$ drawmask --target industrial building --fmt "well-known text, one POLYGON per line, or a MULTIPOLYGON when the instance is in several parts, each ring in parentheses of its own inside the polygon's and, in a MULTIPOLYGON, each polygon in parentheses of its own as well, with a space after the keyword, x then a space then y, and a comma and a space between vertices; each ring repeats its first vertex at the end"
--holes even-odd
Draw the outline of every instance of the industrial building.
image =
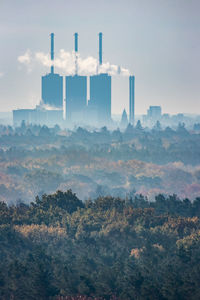
POLYGON ((84 121, 86 115, 87 99, 87 78, 88 77, 84 76, 74 75, 76 76, 66 76, 66 120, 70 122, 75 123, 84 121))
MULTIPOLYGON (((111 77, 107 73, 90 76, 90 98, 87 106, 87 77, 78 75, 78 55, 77 57, 78 49, 78 35, 79 34, 75 33, 75 76, 66 76, 65 86, 66 88, 66 121, 69 123, 75 124, 90 123, 96 125, 108 125, 111 121, 111 77)), ((102 64, 102 33, 99 33, 99 68, 102 64)))
POLYGON ((103 124, 109 124, 111 121, 111 78, 112 77, 107 74, 98 74, 100 75, 96 75, 90 76, 90 97, 89 106, 95 114, 97 117, 97 122, 102 125, 103 124))
POLYGON ((52 65, 51 66, 51 71, 48 75, 42 76, 42 89, 41 87, 42 95, 42 100, 44 104, 48 106, 60 108, 62 109, 63 107, 63 77, 58 74, 54 74, 54 33, 51 33, 51 53, 50 51, 52 65))
MULTIPOLYGON (((80 75, 78 68, 78 33, 74 34, 75 75, 65 76, 65 86, 63 86, 63 77, 56 73, 54 73, 54 33, 50 33, 50 47, 51 69, 49 73, 41 77, 41 104, 34 109, 21 109, 13 111, 13 121, 15 126, 20 125, 23 120, 28 124, 36 124, 52 126, 56 124, 65 124, 66 127, 85 124, 99 126, 112 125, 111 108, 112 96, 111 92, 112 88, 112 77, 107 73, 101 73, 101 67, 103 63, 102 40, 103 35, 100 31, 99 36, 99 60, 96 74, 89 77, 80 75), (90 89, 87 92, 87 82, 89 78, 90 89), (65 95, 65 99, 63 99, 63 94, 65 95), (63 111, 65 112, 64 117, 63 116, 63 111)), ((135 77, 130 75, 129 80, 129 122, 134 125, 134 116, 135 112, 134 108, 135 98, 135 77)))
POLYGON ((66 109, 65 107, 66 116, 66 120, 68 124, 71 123, 77 124, 84 123, 84 122, 86 118, 87 98, 87 76, 82 76, 78 75, 78 42, 78 33, 74 33, 75 41, 74 47, 75 53, 75 75, 73 76, 66 76, 65 79, 65 101, 66 109))
POLYGON ((41 84, 41 92, 42 100, 39 106, 38 104, 35 109, 23 109, 13 110, 13 122, 14 126, 20 126, 23 120, 27 124, 47 125, 51 127, 57 124, 62 126, 63 122, 63 77, 58 74, 54 74, 54 33, 51 33, 50 38, 51 36, 51 45, 50 49, 51 63, 52 61, 50 73, 42 77, 41 84))
MULTIPOLYGON (((88 111, 90 115, 90 117, 95 116, 96 123, 99 125, 106 125, 110 123, 111 121, 111 76, 106 73, 101 73, 91 76, 90 77, 90 99, 88 102, 88 111)), ((99 36, 99 68, 101 68, 103 62, 102 53, 102 37, 103 35, 100 31, 99 36)))
POLYGON ((23 120, 27 125, 31 124, 42 125, 50 126, 48 127, 53 127, 55 124, 62 125, 63 119, 63 114, 62 110, 50 110, 42 109, 42 108, 38 106, 34 109, 23 109, 13 110, 13 123, 15 127, 20 126, 23 120))
POLYGON ((63 77, 58 74, 52 73, 50 73, 42 77, 42 100, 45 105, 62 109, 63 105, 63 77))
MULTIPOLYGON (((90 76, 90 94, 89 109, 95 114, 96 118, 98 124, 101 125, 109 124, 111 121, 111 76, 110 76, 106 73, 102 73, 96 75, 90 76)), ((100 31, 99 36, 99 68, 100 68, 103 62, 102 53, 102 34, 100 31)))

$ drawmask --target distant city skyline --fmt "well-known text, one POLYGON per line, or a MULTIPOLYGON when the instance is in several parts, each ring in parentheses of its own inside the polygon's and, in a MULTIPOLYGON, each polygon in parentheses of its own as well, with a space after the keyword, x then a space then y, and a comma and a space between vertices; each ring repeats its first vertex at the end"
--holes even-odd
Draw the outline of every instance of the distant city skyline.
MULTIPOLYGON (((152 0, 137 1, 131 0, 117 1, 77 0, 76 2, 60 0, 56 2, 44 0, 39 1, 11 0, 1 0, 0 7, 0 36, 1 40, 0 49, 0 111, 10 111, 17 108, 27 108, 36 106, 41 99, 41 76, 49 72, 49 67, 30 60, 31 53, 49 53, 49 32, 55 32, 55 58, 59 56, 60 49, 64 49, 66 54, 72 52, 74 43, 73 34, 78 31, 80 37, 79 48, 80 55, 84 58, 91 57, 98 59, 98 32, 103 32, 104 37, 103 44, 103 61, 129 70, 130 74, 135 74, 135 114, 145 114, 150 105, 158 105, 162 106, 163 113, 200 113, 200 70, 199 66, 200 60, 200 2, 196 0, 170 0, 166 1, 152 0), (26 64, 20 62, 18 57, 24 57, 26 64)), ((124 107, 128 113, 129 100, 128 89, 129 77, 115 75, 112 81, 112 114, 122 114, 124 107)), ((65 75, 65 71, 61 73, 55 66, 56 72, 65 75)))

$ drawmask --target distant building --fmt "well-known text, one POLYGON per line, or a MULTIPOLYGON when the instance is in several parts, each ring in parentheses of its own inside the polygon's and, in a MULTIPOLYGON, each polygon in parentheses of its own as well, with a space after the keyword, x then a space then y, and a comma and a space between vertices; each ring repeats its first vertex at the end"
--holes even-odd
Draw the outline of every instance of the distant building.
POLYGON ((129 122, 134 125, 135 117, 135 78, 134 76, 130 76, 129 79, 129 122))
POLYGON ((52 126, 57 125, 55 124, 61 125, 63 122, 63 77, 58 74, 54 74, 54 33, 51 33, 51 49, 50 53, 52 65, 51 66, 51 71, 48 75, 42 76, 41 92, 42 96, 42 105, 38 106, 34 109, 23 109, 13 110, 13 122, 14 126, 20 126, 22 121, 25 121, 26 124, 32 124, 52 126))
POLYGON ((155 125, 157 121, 160 121, 165 120, 163 118, 161 106, 150 106, 148 110, 147 109, 147 114, 142 116, 143 121, 143 125, 149 127, 151 127, 155 125))
POLYGON ((41 109, 40 107, 36 107, 36 109, 23 109, 13 110, 13 124, 16 128, 16 126, 20 126, 23 120, 24 121, 26 125, 27 124, 46 125, 50 127, 52 127, 57 124, 62 126, 63 114, 63 110, 51 110, 41 109))
POLYGON ((124 108, 122 115, 120 126, 120 127, 125 128, 127 127, 128 123, 128 119, 127 114, 125 109, 124 108))
POLYGON ((162 118, 168 120, 170 119, 170 115, 168 113, 164 113, 163 115, 162 113, 162 118))
MULTIPOLYGON (((102 73, 103 69, 103 62, 102 39, 103 35, 100 31, 99 36, 99 61, 96 70, 96 75, 90 76, 90 91, 89 100, 87 104, 87 81, 88 77, 79 75, 78 35, 78 33, 74 33, 74 65, 73 76, 65 76, 65 87, 63 85, 63 77, 58 74, 54 73, 54 33, 49 34, 51 38, 50 40, 51 46, 50 50, 51 66, 50 71, 51 72, 41 77, 41 97, 42 101, 40 106, 35 109, 21 109, 13 111, 13 121, 15 125, 19 125, 23 119, 26 123, 39 124, 43 124, 50 125, 63 123, 63 109, 65 114, 65 125, 89 125, 100 126, 111 125, 112 121, 111 114, 111 85, 112 77, 107 73, 102 73), (66 89, 63 95, 63 88, 66 89), (62 98, 64 94, 65 99, 62 98)), ((134 106, 135 104, 135 76, 129 76, 129 110, 130 114, 129 119, 130 123, 134 124, 135 112, 134 106)), ((124 111, 122 123, 125 124, 127 121, 127 113, 124 111)), ((118 70, 120 74, 120 66, 118 70)))
POLYGON ((63 77, 58 74, 52 73, 50 73, 42 77, 42 97, 43 103, 49 106, 53 107, 62 108, 63 106, 63 77))
POLYGON ((97 122, 100 124, 105 124, 110 123, 111 119, 111 76, 110 76, 106 73, 102 74, 90 76, 90 94, 89 109, 93 109, 96 113, 97 117, 97 122))
MULTIPOLYGON (((90 99, 88 102, 88 119, 93 122, 94 121, 93 125, 94 124, 99 125, 108 125, 111 121, 111 76, 106 73, 103 73, 91 76, 90 77, 90 99)), ((99 63, 98 68, 101 68, 103 62, 102 53, 102 37, 103 35, 100 31, 99 36, 99 63)))
POLYGON ((52 65, 51 66, 51 71, 48 75, 42 76, 42 92, 41 94, 43 103, 49 106, 61 108, 63 107, 63 77, 58 74, 54 74, 54 33, 51 33, 51 50, 50 52, 52 65))
POLYGON ((157 121, 158 120, 160 120, 162 113, 161 106, 150 106, 147 112, 147 117, 157 121))
POLYGON ((13 125, 16 126, 20 126, 20 123, 21 125, 22 121, 25 121, 27 123, 28 123, 30 112, 34 110, 30 109, 20 109, 16 110, 13 110, 13 125))
POLYGON ((66 104, 66 120, 70 122, 75 123, 81 122, 85 120, 85 116, 87 104, 87 78, 88 77, 84 76, 74 75, 76 76, 66 76, 66 96, 65 94, 66 100, 65 98, 66 104))
POLYGON ((172 121, 177 122, 175 123, 184 122, 185 121, 185 117, 184 114, 180 113, 172 116, 172 121))

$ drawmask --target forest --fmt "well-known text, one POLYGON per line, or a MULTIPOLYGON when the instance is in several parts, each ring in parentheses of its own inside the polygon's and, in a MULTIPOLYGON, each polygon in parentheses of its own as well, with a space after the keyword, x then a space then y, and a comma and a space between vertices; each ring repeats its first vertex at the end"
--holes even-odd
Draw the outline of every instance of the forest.
POLYGON ((10 204, 15 204, 19 202, 29 203, 34 200, 37 195, 41 196, 45 193, 54 193, 58 190, 66 191, 71 188, 81 200, 102 196, 125 197, 131 194, 142 194, 152 201, 158 193, 166 195, 175 194, 179 197, 193 200, 200 195, 200 125, 195 123, 193 129, 186 129, 184 124, 179 124, 177 128, 161 128, 159 122, 151 129, 142 127, 139 121, 134 128, 130 123, 125 130, 118 129, 110 131, 105 127, 98 129, 86 129, 79 127, 73 130, 61 129, 58 125, 51 129, 45 126, 27 125, 23 123, 17 128, 0 125, 0 200, 10 204))
POLYGON ((158 122, 152 129, 142 127, 139 121, 135 127, 129 124, 125 130, 118 129, 110 131, 105 127, 98 130, 80 127, 70 131, 56 126, 52 128, 22 124, 16 128, 0 125, 0 299, 5 300, 96 300, 144 300, 200 299, 200 293, 200 237, 200 127, 197 123, 191 131, 181 124, 176 128, 162 128, 158 122))
POLYGON ((59 191, 49 195, 45 194, 29 204, 21 203, 8 206, 5 202, 0 202, 0 300, 24 300, 28 299, 39 300, 51 299, 60 300, 67 300, 111 299, 115 300, 142 299, 182 299, 200 299, 200 267, 199 263, 200 257, 200 197, 192 201, 186 198, 181 201, 176 195, 166 196, 160 194, 152 201, 141 195, 130 196, 123 199, 109 196, 81 201, 70 189, 65 192, 59 191))

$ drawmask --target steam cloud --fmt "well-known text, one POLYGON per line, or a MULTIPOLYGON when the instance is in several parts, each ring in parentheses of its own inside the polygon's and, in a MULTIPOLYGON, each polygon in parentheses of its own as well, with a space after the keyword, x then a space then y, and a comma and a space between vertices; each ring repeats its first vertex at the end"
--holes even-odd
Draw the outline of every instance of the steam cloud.
POLYGON ((41 100, 38 106, 40 109, 51 110, 60 110, 60 108, 46 104, 41 100))
MULTIPOLYGON (((129 76, 129 70, 110 63, 109 62, 103 63, 100 67, 97 59, 91 56, 84 58, 82 58, 78 53, 77 57, 77 61, 78 71, 79 75, 93 75, 99 73, 107 73, 111 75, 115 75, 119 74, 123 76, 129 76)), ((28 72, 32 71, 33 67, 38 63, 46 67, 50 67, 52 63, 50 57, 50 55, 42 52, 33 53, 28 49, 23 55, 18 57, 18 61, 23 64, 27 67, 28 72)), ((75 75, 75 65, 76 57, 74 52, 68 52, 61 48, 57 57, 54 61, 54 66, 62 72, 67 75, 75 75)))

